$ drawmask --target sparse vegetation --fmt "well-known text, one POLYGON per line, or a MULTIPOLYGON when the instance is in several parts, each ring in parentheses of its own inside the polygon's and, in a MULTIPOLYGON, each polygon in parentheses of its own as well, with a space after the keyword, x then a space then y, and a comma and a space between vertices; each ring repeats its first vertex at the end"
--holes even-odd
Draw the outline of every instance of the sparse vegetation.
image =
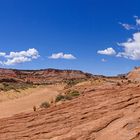
POLYGON ((58 102, 65 99, 65 96, 60 94, 58 95, 57 96, 55 102, 58 102))
POLYGON ((72 98, 73 97, 69 95, 65 95, 65 100, 71 100, 72 98))
POLYGON ((13 90, 17 92, 21 92, 18 90, 22 89, 20 90, 24 90, 28 88, 32 88, 35 86, 33 84, 23 83, 17 83, 7 82, 3 82, 1 83, 0 84, 0 90, 2 91, 6 91, 13 90))
POLYGON ((36 106, 33 106, 33 111, 35 112, 37 110, 36 106))
POLYGON ((70 100, 80 95, 79 91, 75 90, 70 91, 72 90, 69 91, 65 93, 67 94, 63 95, 60 94, 57 96, 55 101, 58 102, 62 100, 70 100))
POLYGON ((81 82, 83 82, 87 79, 70 79, 68 80, 64 80, 64 84, 65 82, 67 84, 65 88, 66 89, 71 87, 81 82))
POLYGON ((128 83, 132 83, 132 81, 130 80, 128 80, 128 83))
POLYGON ((44 102, 40 105, 40 108, 46 108, 50 107, 50 104, 46 101, 44 102))
POLYGON ((119 82, 117 82, 117 86, 121 86, 121 83, 119 82))
POLYGON ((71 90, 66 94, 72 97, 76 97, 80 95, 79 92, 80 91, 75 90, 71 90))

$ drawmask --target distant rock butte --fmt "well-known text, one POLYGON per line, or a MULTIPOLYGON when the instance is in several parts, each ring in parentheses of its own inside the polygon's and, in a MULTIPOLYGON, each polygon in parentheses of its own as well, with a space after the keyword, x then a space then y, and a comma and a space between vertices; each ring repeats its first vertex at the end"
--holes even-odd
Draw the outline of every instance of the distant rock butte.
POLYGON ((33 70, 24 70, 8 69, 2 69, 1 67, 0 72, 0 81, 3 82, 30 82, 42 84, 45 83, 50 83, 59 82, 63 80, 76 79, 85 79, 93 76, 92 75, 92 74, 81 72, 83 71, 73 70, 66 70, 50 69, 33 70))

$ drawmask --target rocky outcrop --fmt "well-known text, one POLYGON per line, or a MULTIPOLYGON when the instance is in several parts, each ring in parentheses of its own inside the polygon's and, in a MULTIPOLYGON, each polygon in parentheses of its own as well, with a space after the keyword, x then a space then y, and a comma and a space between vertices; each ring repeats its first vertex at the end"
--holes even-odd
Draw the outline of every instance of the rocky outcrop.
POLYGON ((138 81, 140 81, 140 67, 135 67, 133 70, 128 73, 126 77, 131 80, 138 81))
POLYGON ((91 85, 89 91, 89 87, 81 87, 80 86, 82 93, 79 97, 69 101, 67 101, 59 105, 53 105, 49 108, 35 112, 27 113, 23 113, 4 119, 0 119, 0 140, 139 140, 140 138, 140 115, 139 117, 140 111, 140 85, 128 85, 125 83, 119 86, 113 84, 105 83, 104 85, 97 87, 91 85))
POLYGON ((59 82, 64 80, 77 79, 86 79, 92 77, 92 75, 87 73, 81 72, 83 71, 71 70, 66 70, 50 69, 34 70, 22 70, 6 69, 0 69, 0 80, 1 82, 6 81, 11 82, 15 81, 22 82, 28 82, 37 84, 52 83, 59 82))

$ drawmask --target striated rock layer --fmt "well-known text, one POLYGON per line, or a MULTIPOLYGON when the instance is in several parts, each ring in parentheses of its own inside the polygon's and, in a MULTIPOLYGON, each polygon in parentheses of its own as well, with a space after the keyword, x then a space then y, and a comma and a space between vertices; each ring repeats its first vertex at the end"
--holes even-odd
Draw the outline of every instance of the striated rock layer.
POLYGON ((106 83, 95 88, 92 84, 90 87, 79 87, 82 94, 79 97, 69 101, 65 101, 65 102, 59 105, 53 105, 49 108, 35 112, 27 113, 22 113, 8 118, 0 119, 0 140, 140 140, 140 86, 135 84, 130 84, 124 83, 120 85, 117 85, 113 83, 106 83))
POLYGON ((127 78, 132 80, 139 81, 140 81, 140 67, 135 67, 135 69, 128 73, 127 78))
POLYGON ((50 69, 34 70, 23 70, 7 69, 0 69, 0 82, 31 82, 35 84, 53 83, 58 82, 62 82, 62 80, 79 79, 86 79, 92 77, 92 75, 88 73, 85 73, 81 71, 75 70, 66 70, 50 69))

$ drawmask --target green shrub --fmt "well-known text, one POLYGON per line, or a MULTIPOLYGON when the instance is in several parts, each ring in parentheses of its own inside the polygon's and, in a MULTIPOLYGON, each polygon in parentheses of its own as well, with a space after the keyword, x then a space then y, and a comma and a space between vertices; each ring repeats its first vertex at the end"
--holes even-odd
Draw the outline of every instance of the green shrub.
POLYGON ((70 93, 66 94, 73 97, 76 97, 80 95, 79 91, 75 90, 71 91, 68 92, 70 93))
POLYGON ((6 91, 15 90, 17 92, 21 92, 18 90, 22 89, 20 90, 24 90, 28 88, 31 88, 35 85, 24 83, 12 83, 8 82, 10 83, 6 82, 8 83, 4 82, 2 83, 0 83, 0 90, 6 91))
POLYGON ((74 90, 73 91, 69 91, 65 94, 67 95, 63 95, 59 94, 56 98, 55 102, 58 102, 62 100, 70 100, 74 98, 75 97, 79 96, 80 94, 78 91, 74 90))
POLYGON ((69 88, 77 84, 86 80, 87 79, 70 79, 68 80, 69 79, 63 81, 66 83, 65 89, 69 88))
POLYGON ((58 95, 57 96, 55 100, 55 102, 58 102, 65 99, 65 96, 60 94, 58 95))
POLYGON ((50 107, 50 104, 46 101, 47 102, 43 102, 40 106, 42 108, 46 108, 50 107))
POLYGON ((65 100, 71 100, 72 98, 73 97, 69 95, 65 95, 65 100))

